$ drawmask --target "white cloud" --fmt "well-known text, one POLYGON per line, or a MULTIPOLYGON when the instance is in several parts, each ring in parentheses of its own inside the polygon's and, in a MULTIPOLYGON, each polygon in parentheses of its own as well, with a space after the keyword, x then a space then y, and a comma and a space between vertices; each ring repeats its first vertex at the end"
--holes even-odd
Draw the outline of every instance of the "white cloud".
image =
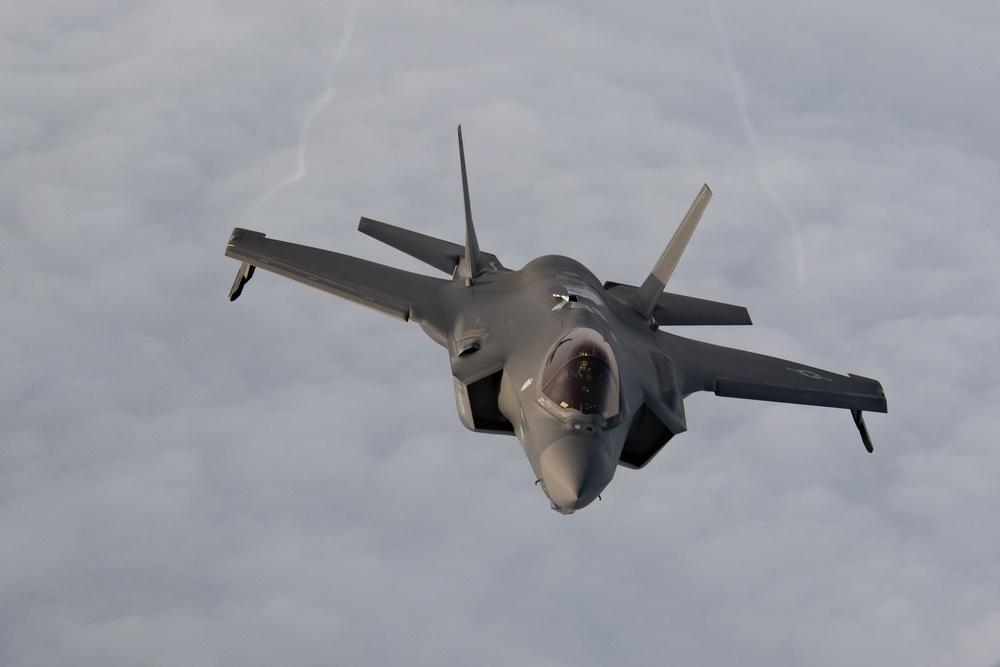
POLYGON ((164 3, 42 3, 0 9, 9 49, 2 66, 0 223, 0 659, 6 665, 336 663, 586 664, 672 662, 708 664, 989 664, 997 662, 997 467, 997 179, 995 13, 972 3, 843 3, 835 8, 720 6, 772 183, 801 225, 805 285, 797 284, 789 230, 760 182, 760 161, 743 129, 709 8, 702 3, 394 5, 361 0, 350 44, 334 71, 334 93, 306 133, 307 173, 255 211, 253 203, 297 169, 299 132, 309 110, 328 90, 328 73, 350 14, 350 3, 164 3), (363 214, 443 237, 461 238, 462 205, 454 131, 463 122, 479 241, 513 268, 544 252, 572 254, 605 279, 641 282, 703 180, 717 193, 670 286, 677 291, 748 305, 757 325, 750 331, 688 331, 698 337, 876 377, 886 385, 891 413, 868 419, 877 450, 869 457, 841 412, 692 396, 688 427, 643 471, 620 470, 601 501, 570 518, 551 513, 515 440, 466 432, 455 417, 445 354, 418 330, 270 275, 259 275, 236 305, 224 298, 237 265, 221 253, 234 224, 416 270, 421 266, 353 231, 363 214))

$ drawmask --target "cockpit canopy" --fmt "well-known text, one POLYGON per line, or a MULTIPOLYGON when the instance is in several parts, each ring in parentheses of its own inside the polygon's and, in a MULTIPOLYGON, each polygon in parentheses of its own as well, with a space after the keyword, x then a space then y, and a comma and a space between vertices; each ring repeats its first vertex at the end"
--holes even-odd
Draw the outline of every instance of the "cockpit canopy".
POLYGON ((543 372, 541 388, 542 393, 560 407, 579 411, 585 415, 599 415, 607 419, 616 415, 620 408, 620 387, 618 369, 611 347, 603 337, 592 329, 580 328, 572 331, 556 346, 543 372))

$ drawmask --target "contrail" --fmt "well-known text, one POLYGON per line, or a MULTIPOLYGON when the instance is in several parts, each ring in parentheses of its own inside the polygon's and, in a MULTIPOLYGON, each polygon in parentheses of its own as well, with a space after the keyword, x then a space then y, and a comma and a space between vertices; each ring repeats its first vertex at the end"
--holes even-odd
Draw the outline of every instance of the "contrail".
POLYGON ((715 25, 724 54, 729 75, 736 99, 739 114, 746 134, 760 160, 760 179, 767 194, 781 213, 792 236, 796 257, 796 277, 800 287, 805 285, 804 268, 804 258, 799 229, 790 209, 775 189, 771 181, 764 149, 749 116, 742 84, 731 51, 717 0, 709 0, 715 25))
POLYGON ((360 0, 352 0, 339 44, 330 62, 325 79, 325 91, 309 108, 300 127, 297 149, 297 170, 280 181, 267 191, 249 210, 244 217, 248 218, 269 202, 279 192, 303 179, 307 174, 306 151, 306 144, 310 130, 317 116, 336 95, 335 80, 336 68, 349 49, 360 0))

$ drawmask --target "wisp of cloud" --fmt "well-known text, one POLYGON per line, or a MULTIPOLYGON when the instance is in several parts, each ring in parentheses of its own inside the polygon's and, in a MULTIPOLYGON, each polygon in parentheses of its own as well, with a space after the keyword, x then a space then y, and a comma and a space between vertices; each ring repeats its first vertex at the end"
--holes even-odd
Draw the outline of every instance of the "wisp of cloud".
POLYGON ((360 0, 352 0, 339 44, 329 64, 325 80, 325 89, 321 96, 310 106, 300 127, 297 149, 297 170, 274 185, 250 208, 244 218, 248 218, 262 208, 275 196, 288 187, 302 180, 307 174, 306 144, 310 130, 319 113, 335 96, 335 73, 338 65, 349 49, 358 10, 360 0))
POLYGON ((710 0, 712 15, 724 55, 730 79, 736 99, 738 111, 746 134, 760 161, 760 179, 767 194, 781 213, 792 236, 796 258, 796 277, 800 287, 805 285, 804 266, 804 257, 799 229, 790 209, 772 185, 764 149, 749 116, 743 89, 730 47, 717 0, 710 0))

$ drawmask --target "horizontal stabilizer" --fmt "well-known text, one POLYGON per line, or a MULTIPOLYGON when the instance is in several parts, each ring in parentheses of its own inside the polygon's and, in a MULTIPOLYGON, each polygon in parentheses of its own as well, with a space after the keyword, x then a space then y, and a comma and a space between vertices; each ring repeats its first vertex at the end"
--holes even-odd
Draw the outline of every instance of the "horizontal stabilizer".
MULTIPOLYGON (((665 292, 660 292, 652 312, 652 318, 658 326, 741 325, 751 325, 752 321, 746 307, 728 304, 665 292)), ((608 293, 624 302, 638 289, 633 286, 611 282, 606 282, 604 286, 608 293)))
MULTIPOLYGON (((466 249, 461 245, 368 218, 362 217, 357 230, 450 275, 454 275, 456 269, 466 249)), ((490 253, 480 253, 484 264, 499 269, 503 269, 498 259, 490 253)))
POLYGON ((358 227, 359 231, 436 268, 452 276, 464 252, 463 246, 367 218, 362 216, 358 227))

